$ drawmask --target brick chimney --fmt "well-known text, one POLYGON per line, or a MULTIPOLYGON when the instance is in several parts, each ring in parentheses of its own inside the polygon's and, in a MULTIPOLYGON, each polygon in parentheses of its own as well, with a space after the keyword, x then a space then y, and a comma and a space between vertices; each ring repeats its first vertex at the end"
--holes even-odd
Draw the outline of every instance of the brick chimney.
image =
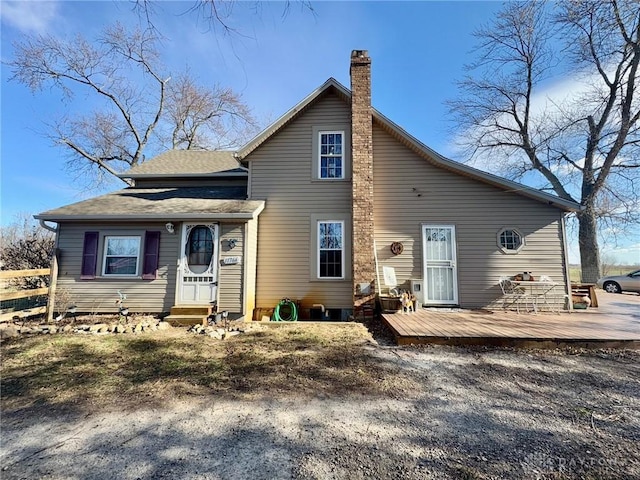
POLYGON ((354 305, 358 306, 373 297, 375 292, 371 289, 371 296, 354 298, 361 283, 369 283, 373 285, 376 275, 374 257, 374 227, 373 152, 371 102, 371 61, 366 50, 352 50, 351 57, 350 75, 351 83, 351 128, 352 170, 352 218, 353 238, 352 256, 354 305))

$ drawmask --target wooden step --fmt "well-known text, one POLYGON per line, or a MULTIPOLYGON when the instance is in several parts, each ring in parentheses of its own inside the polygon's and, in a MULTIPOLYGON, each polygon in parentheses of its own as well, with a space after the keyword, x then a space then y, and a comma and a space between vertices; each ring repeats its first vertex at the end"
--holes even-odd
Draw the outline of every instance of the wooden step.
POLYGON ((178 314, 176 315, 172 314, 162 319, 169 323, 173 326, 188 326, 200 324, 203 325, 207 325, 207 321, 208 315, 200 315, 178 314))
POLYGON ((213 307, 209 305, 174 305, 171 309, 171 315, 200 315, 207 316, 212 315, 213 307))

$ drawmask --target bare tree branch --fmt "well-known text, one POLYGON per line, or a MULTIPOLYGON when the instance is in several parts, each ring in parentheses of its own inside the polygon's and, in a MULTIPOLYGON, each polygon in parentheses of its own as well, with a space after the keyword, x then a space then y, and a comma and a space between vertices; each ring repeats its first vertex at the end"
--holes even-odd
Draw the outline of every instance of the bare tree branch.
POLYGON ((631 186, 638 182, 640 107, 638 96, 640 53, 640 5, 632 0, 564 0, 555 4, 533 1, 507 3, 492 24, 475 33, 479 41, 476 61, 469 66, 470 74, 460 83, 461 97, 449 103, 454 117, 463 128, 462 140, 473 160, 479 160, 486 152, 505 152, 498 162, 491 153, 494 164, 513 177, 529 170, 537 171, 543 180, 542 188, 551 187, 558 196, 568 199, 577 198, 585 209, 577 214, 583 274, 592 282, 598 276, 599 266, 597 231, 597 218, 637 219, 638 200, 631 186), (568 61, 572 68, 568 74, 582 84, 582 92, 561 100, 544 99, 540 94, 542 82, 559 70, 555 67, 568 61), (559 40, 565 41, 563 49, 553 48, 559 40), (622 171, 633 175, 618 175, 622 171), (606 207, 614 209, 607 214, 606 207))

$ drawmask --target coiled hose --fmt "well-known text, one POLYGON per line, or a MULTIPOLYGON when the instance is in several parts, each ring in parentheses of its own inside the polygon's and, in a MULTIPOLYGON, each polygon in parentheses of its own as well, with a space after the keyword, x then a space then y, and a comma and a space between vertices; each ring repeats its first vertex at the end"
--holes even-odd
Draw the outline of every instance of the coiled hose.
POLYGON ((283 298, 278 304, 275 308, 272 319, 274 321, 298 321, 298 313, 297 308, 294 302, 287 298, 283 298))

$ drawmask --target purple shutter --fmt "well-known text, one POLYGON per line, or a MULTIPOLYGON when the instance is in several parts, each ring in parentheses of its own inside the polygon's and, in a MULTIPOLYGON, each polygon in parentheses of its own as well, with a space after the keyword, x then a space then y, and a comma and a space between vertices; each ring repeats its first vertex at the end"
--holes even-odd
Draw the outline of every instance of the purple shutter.
POLYGON ((145 235, 144 256, 142 278, 146 280, 152 280, 157 278, 158 261, 159 253, 160 231, 147 231, 145 235))
POLYGON ((96 274, 96 270, 98 250, 98 246, 99 232, 85 232, 83 250, 81 273, 81 279, 86 280, 95 278, 96 274))

